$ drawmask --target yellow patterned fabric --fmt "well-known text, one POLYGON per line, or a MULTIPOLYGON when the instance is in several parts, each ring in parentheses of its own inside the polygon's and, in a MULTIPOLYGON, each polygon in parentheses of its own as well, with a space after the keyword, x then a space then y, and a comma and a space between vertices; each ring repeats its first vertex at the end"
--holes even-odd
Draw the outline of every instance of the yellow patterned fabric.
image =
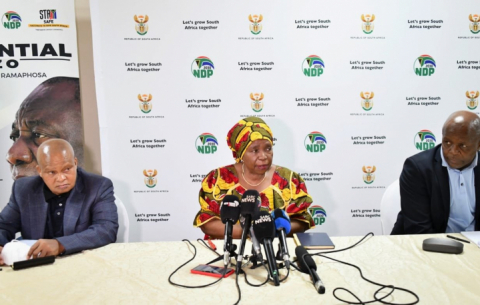
POLYGON ((232 151, 236 162, 240 162, 246 150, 253 141, 261 139, 265 139, 269 141, 273 146, 273 135, 271 130, 267 124, 261 119, 256 117, 249 117, 239 121, 238 123, 231 128, 227 135, 227 143, 229 147, 232 151))
MULTIPOLYGON (((273 175, 270 186, 260 193, 261 199, 261 209, 267 211, 271 211, 278 208, 283 209, 288 213, 291 219, 297 219, 308 224, 311 229, 315 225, 311 216, 308 212, 308 208, 312 203, 312 197, 308 194, 304 180, 296 173, 286 168, 277 166, 273 175)), ((225 195, 236 195, 240 200, 246 190, 239 182, 238 175, 233 164, 211 171, 203 180, 199 195, 200 210, 195 217, 193 225, 199 227, 213 219, 220 219, 220 205, 225 195)))

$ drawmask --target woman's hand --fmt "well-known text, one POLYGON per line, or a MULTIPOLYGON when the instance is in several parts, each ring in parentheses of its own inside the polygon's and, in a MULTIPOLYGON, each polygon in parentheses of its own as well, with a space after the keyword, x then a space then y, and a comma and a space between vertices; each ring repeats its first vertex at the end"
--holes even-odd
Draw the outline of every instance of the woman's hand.
POLYGON ((289 234, 286 236, 291 237, 292 237, 294 233, 301 233, 305 232, 308 228, 308 224, 299 220, 295 219, 291 219, 291 230, 289 234))
MULTIPOLYGON (((206 223, 201 226, 200 227, 202 231, 212 239, 222 239, 224 238, 225 230, 225 224, 222 223, 221 220, 217 219, 213 219, 206 223)), ((233 239, 240 239, 241 237, 242 229, 239 223, 233 225, 232 236, 233 239)))

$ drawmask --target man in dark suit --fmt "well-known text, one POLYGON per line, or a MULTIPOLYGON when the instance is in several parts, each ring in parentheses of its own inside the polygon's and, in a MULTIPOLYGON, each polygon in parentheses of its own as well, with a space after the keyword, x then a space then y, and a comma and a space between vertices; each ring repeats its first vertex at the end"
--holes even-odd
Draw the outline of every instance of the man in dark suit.
POLYGON ((401 209, 391 234, 445 233, 467 231, 480 230, 480 204, 476 205, 476 199, 480 199, 480 168, 477 164, 480 147, 480 119, 476 114, 466 111, 458 111, 449 116, 442 129, 442 144, 434 148, 415 155, 406 159, 400 179, 401 209))
MULTIPOLYGON (((28 256, 35 258, 53 255, 68 254, 98 247, 115 242, 118 228, 118 216, 114 199, 112 182, 107 178, 88 173, 77 167, 77 163, 72 146, 66 141, 62 139, 53 139, 43 143, 38 147, 37 156, 38 163, 37 168, 39 176, 21 178, 15 181, 12 189, 12 193, 8 204, 0 213, 0 254, 3 245, 13 239, 17 232, 21 232, 23 239, 39 239, 30 249, 28 256)), ((0 259, 0 266, 4 262, 0 259)))

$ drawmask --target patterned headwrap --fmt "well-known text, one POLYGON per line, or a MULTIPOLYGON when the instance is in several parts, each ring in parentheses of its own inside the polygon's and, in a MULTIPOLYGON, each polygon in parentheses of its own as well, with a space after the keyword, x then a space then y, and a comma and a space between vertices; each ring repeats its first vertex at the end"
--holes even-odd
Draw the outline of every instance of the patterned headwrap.
POLYGON ((228 133, 227 138, 227 143, 229 147, 232 151, 236 162, 239 163, 247 149, 253 141, 261 139, 267 139, 273 146, 273 135, 271 130, 267 124, 261 119, 256 117, 249 117, 239 121, 237 124, 232 127, 228 133))

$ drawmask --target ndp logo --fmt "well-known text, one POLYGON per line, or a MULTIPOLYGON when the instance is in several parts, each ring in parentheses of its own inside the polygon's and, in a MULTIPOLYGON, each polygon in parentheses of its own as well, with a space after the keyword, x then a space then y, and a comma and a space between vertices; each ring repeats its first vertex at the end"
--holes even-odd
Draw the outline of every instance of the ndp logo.
POLYGON ((318 56, 316 55, 310 55, 303 61, 302 66, 302 70, 304 75, 308 77, 318 77, 323 74, 323 71, 325 67, 323 60, 318 56))
POLYGON ((315 224, 316 225, 321 225, 326 222, 326 217, 327 217, 325 209, 323 207, 316 205, 308 208, 308 211, 312 217, 315 224))
POLYGON ((218 143, 217 139, 211 134, 209 133, 202 133, 196 140, 195 145, 198 152, 202 154, 213 154, 217 151, 218 143))
POLYGON ((429 130, 421 130, 415 135, 414 140, 415 147, 419 150, 423 151, 428 150, 434 147, 435 147, 436 141, 435 135, 429 130))
POLYGON ((323 152, 326 148, 327 140, 326 142, 326 137, 321 133, 317 131, 313 131, 307 135, 304 141, 305 149, 309 152, 315 153, 319 153, 323 152))
POLYGON ((4 28, 9 29, 16 29, 20 28, 22 21, 22 20, 20 16, 17 12, 13 11, 9 11, 5 13, 4 13, 2 17, 2 21, 4 28))
POLYGON ((430 76, 434 74, 436 69, 436 63, 434 59, 429 55, 421 55, 415 60, 414 65, 414 70, 416 75, 421 76, 430 76))
POLYGON ((204 56, 199 56, 192 62, 191 67, 192 74, 197 78, 209 78, 213 75, 214 69, 214 65, 213 63, 208 57, 204 56))

